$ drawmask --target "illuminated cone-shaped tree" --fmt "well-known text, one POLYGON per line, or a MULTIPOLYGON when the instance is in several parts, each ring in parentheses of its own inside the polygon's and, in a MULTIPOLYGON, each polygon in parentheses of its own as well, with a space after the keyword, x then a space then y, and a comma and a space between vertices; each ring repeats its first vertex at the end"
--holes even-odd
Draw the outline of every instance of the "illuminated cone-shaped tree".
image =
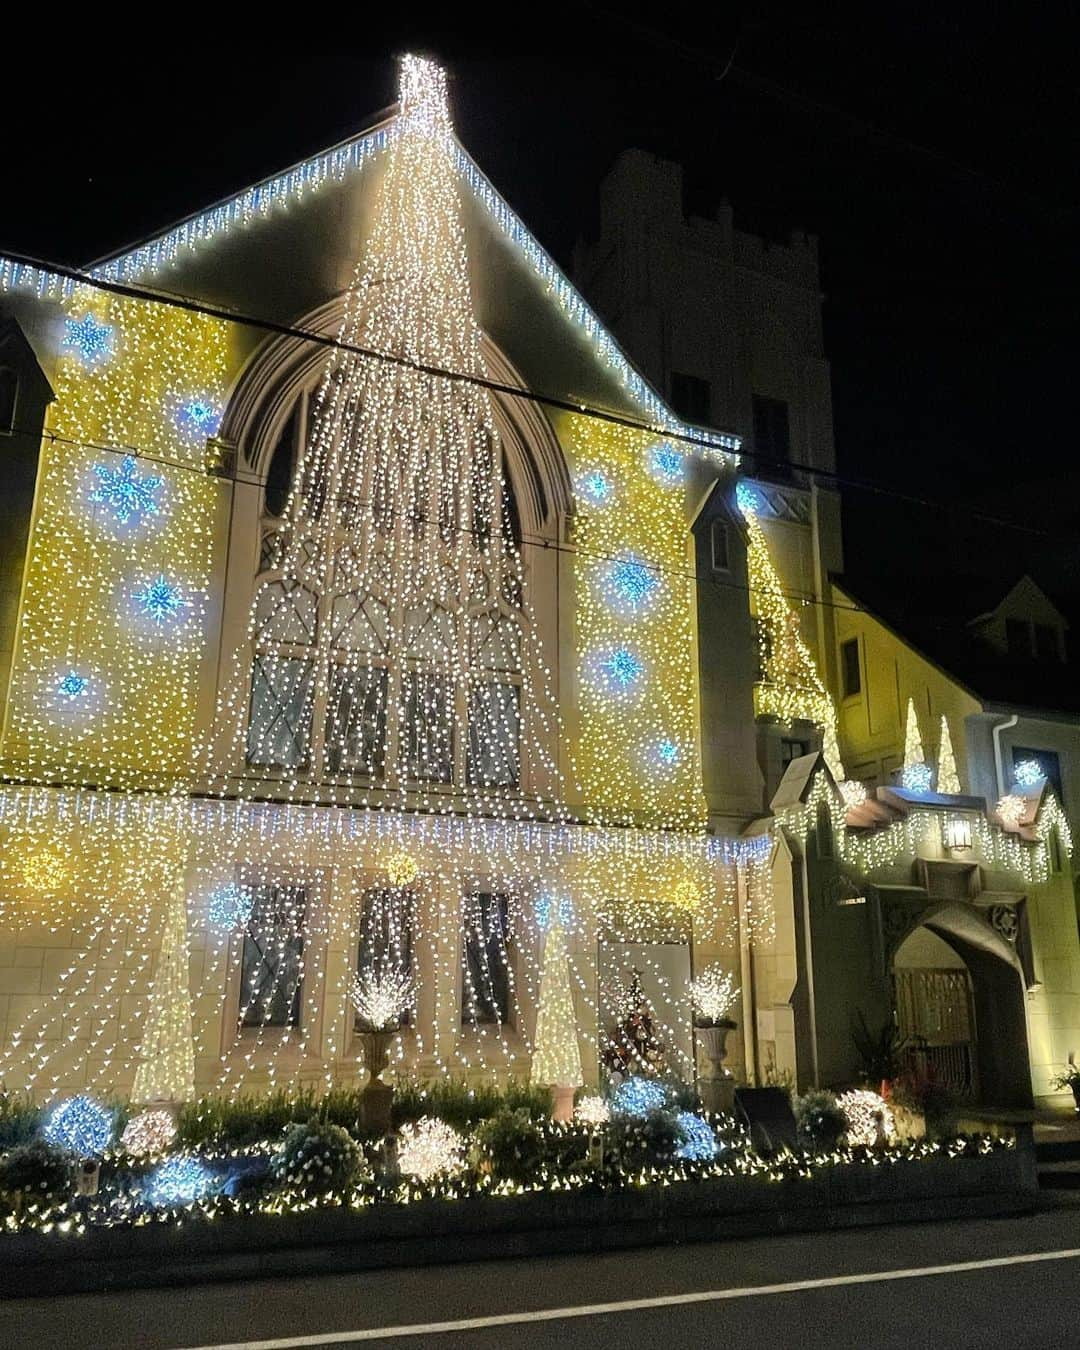
POLYGON ((165 1101, 177 1103, 194 1099, 194 1050, 192 1036, 185 888, 182 881, 174 890, 170 899, 155 978, 132 1091, 132 1100, 140 1104, 165 1101))
POLYGON ((906 711, 904 757, 901 781, 904 788, 916 791, 927 791, 931 786, 932 773, 925 760, 919 727, 913 698, 909 698, 906 711))
POLYGON ((545 937, 535 1041, 531 1065, 531 1080, 534 1084, 553 1088, 555 1119, 572 1119, 574 1089, 583 1083, 582 1065, 573 1003, 566 933, 561 923, 554 920, 545 937))
POLYGON ((635 968, 627 1001, 627 1007, 619 1022, 609 1034, 602 1052, 603 1061, 610 1074, 617 1072, 623 1075, 659 1075, 666 1067, 664 1046, 656 1032, 652 1011, 641 984, 641 971, 635 968))
POLYGON ((487 374, 470 293, 456 151, 447 107, 445 73, 431 62, 408 56, 402 63, 400 114, 393 125, 365 252, 347 297, 340 338, 317 396, 311 437, 297 468, 266 581, 252 607, 248 646, 241 652, 224 722, 235 728, 223 790, 245 793, 259 765, 285 767, 285 793, 301 796, 316 779, 323 799, 446 811, 465 809, 518 818, 558 796, 548 682, 530 620, 490 394, 482 385, 438 372, 482 378, 487 374), (521 790, 522 743, 529 751, 531 799, 521 790))
POLYGON ((942 714, 937 774, 937 790, 941 793, 953 795, 960 794, 961 788, 946 715, 942 714))
POLYGON ((747 525, 748 561, 751 601, 758 623, 761 678, 755 688, 755 713, 773 715, 786 723, 799 718, 815 723, 821 730, 823 755, 837 784, 845 778, 837 737, 835 708, 801 632, 799 618, 789 602, 757 516, 756 498, 740 486, 738 501, 747 525))

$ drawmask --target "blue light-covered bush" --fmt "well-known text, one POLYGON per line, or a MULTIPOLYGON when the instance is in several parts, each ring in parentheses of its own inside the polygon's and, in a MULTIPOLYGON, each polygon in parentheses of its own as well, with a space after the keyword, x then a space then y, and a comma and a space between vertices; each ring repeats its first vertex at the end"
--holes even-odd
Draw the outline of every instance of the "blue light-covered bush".
POLYGON ((676 1157, 689 1161, 708 1161, 714 1158, 718 1151, 718 1145, 712 1129, 706 1120, 695 1114, 686 1111, 677 1113, 676 1121, 682 1140, 676 1151, 676 1157))
POLYGON ((651 1111, 660 1110, 667 1104, 668 1092, 664 1084, 656 1080, 638 1076, 632 1076, 618 1085, 611 1094, 610 1101, 612 1112, 619 1115, 630 1116, 642 1118, 651 1111))
POLYGON ((212 1193, 218 1185, 218 1174, 198 1157, 181 1155, 167 1159, 149 1173, 144 1183, 144 1196, 154 1208, 167 1208, 191 1204, 212 1193))
POLYGON ((79 1095, 60 1102, 48 1112, 42 1130, 43 1137, 49 1143, 81 1158, 99 1157, 109 1148, 115 1134, 116 1114, 89 1096, 79 1095))

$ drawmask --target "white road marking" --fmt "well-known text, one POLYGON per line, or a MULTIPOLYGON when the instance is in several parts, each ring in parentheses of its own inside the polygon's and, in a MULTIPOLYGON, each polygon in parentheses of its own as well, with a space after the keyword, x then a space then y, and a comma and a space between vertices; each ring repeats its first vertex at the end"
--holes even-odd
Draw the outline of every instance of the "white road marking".
POLYGON ((657 1308, 800 1292, 833 1287, 948 1275, 1009 1266, 1080 1258, 1080 1247, 1047 1252, 1024 1253, 1001 1257, 914 1268, 850 1274, 768 1285, 737 1287, 576 1306, 515 1312, 440 1322, 397 1325, 300 1336, 192 1347, 188 1350, 302 1350, 313 1347, 478 1330, 501 1326, 609 1315, 657 1308))

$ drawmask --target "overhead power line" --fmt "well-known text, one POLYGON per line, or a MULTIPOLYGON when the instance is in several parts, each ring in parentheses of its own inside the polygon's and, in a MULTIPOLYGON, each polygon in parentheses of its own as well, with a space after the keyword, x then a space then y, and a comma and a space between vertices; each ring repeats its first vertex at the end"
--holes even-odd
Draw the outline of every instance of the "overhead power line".
MULTIPOLYGON (((311 343, 329 350, 338 350, 367 359, 382 361, 434 377, 473 385, 513 399, 617 425, 710 452, 721 449, 708 435, 676 430, 589 404, 508 384, 483 376, 425 364, 396 354, 369 349, 310 329, 220 306, 211 305, 187 296, 93 277, 81 269, 16 252, 2 252, 0 256, 26 266, 53 273, 90 288, 144 302, 160 304, 220 320, 311 343)), ((836 489, 844 487, 932 510, 963 516, 978 523, 1037 536, 1051 542, 1072 545, 1075 539, 1029 524, 902 491, 890 485, 793 460, 766 456, 754 452, 748 456, 755 465, 782 472, 796 471, 836 489)), ((128 450, 150 460, 138 447, 109 446, 104 449, 128 450)))

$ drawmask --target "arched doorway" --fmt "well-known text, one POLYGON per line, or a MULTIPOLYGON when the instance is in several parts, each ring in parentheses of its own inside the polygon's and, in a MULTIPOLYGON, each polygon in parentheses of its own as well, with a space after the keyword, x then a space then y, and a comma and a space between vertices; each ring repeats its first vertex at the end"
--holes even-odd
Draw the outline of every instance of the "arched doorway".
POLYGON ((994 1106, 1029 1107, 1033 1104, 1022 969, 1015 952, 986 922, 974 906, 948 902, 929 909, 896 949, 892 970, 894 1004, 901 1033, 911 1038, 934 1075, 955 1097, 994 1106))

